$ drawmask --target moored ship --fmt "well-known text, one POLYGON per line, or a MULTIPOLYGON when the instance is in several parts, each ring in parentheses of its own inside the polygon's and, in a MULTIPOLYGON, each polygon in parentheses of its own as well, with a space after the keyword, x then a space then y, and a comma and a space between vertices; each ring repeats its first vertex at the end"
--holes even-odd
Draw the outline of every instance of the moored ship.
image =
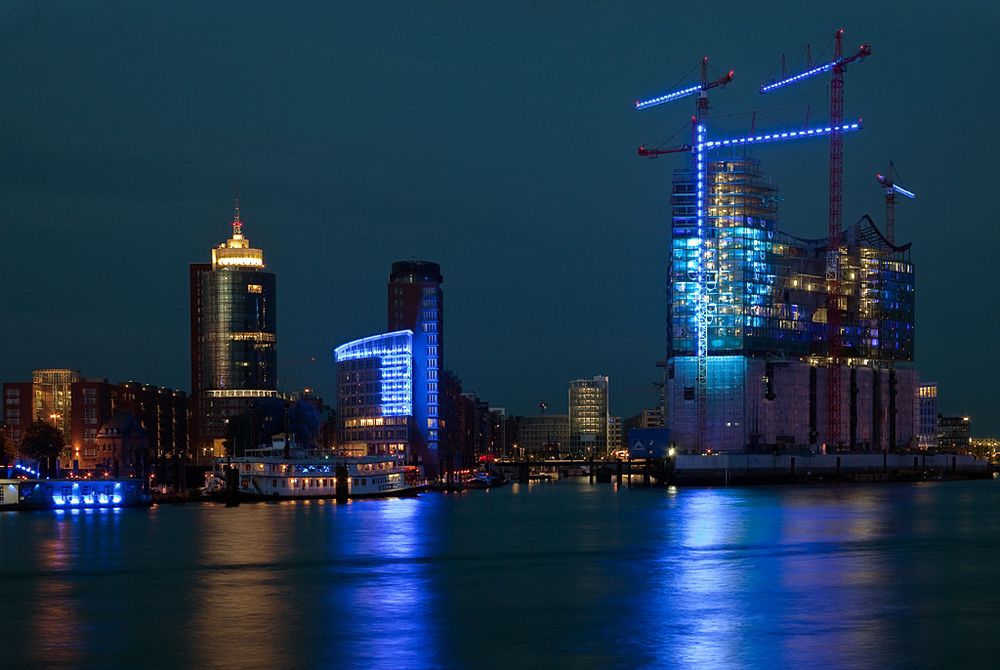
POLYGON ((387 497, 413 495, 427 488, 427 483, 420 467, 400 465, 394 456, 371 456, 347 457, 334 455, 322 450, 291 449, 287 455, 281 447, 249 450, 246 456, 217 459, 206 488, 207 495, 223 493, 227 467, 237 469, 239 498, 246 500, 337 498, 338 469, 344 468, 341 473, 348 498, 387 497))

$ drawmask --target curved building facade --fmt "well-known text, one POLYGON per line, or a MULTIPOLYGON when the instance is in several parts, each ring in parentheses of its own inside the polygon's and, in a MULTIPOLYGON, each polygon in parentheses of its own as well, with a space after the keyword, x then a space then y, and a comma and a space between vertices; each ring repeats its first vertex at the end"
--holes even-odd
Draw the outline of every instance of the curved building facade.
POLYGON ((338 443, 342 451, 354 456, 383 455, 394 455, 401 466, 415 461, 410 448, 412 440, 414 411, 413 384, 413 332, 408 329, 359 339, 337 347, 334 353, 337 370, 338 413, 341 423, 341 433, 338 443))

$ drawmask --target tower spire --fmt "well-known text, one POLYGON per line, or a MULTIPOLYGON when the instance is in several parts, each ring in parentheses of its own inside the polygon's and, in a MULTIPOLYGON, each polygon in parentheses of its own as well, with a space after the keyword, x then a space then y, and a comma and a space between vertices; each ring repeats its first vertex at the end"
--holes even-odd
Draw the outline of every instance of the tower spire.
POLYGON ((233 237, 238 240, 242 235, 242 224, 240 218, 240 212, 239 189, 237 188, 235 193, 234 214, 234 218, 232 222, 233 232, 233 237))

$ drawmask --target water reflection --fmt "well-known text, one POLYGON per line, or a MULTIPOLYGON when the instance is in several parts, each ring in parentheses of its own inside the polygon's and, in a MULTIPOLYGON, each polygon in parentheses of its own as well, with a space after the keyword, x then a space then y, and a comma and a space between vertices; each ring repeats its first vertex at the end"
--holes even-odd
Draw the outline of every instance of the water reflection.
POLYGON ((108 513, 0 514, 0 587, 12 616, 4 623, 10 667, 187 667, 210 668, 325 667, 421 668, 510 667, 765 667, 992 666, 992 634, 1000 623, 1000 592, 992 570, 1000 547, 1000 486, 992 482, 899 486, 679 490, 630 489, 570 480, 542 486, 347 504, 305 503, 246 505, 236 509, 193 505, 108 513))
POLYGON ((295 545, 288 536, 289 524, 285 514, 255 511, 253 505, 230 509, 215 506, 205 509, 198 520, 198 536, 194 545, 195 577, 188 593, 192 612, 187 624, 184 638, 190 646, 194 667, 287 667, 298 654, 293 642, 295 613, 306 604, 297 597, 297 589, 281 577, 295 545))
POLYGON ((331 639, 331 656, 347 667, 391 668, 408 667, 435 667, 440 664, 436 657, 437 643, 435 625, 429 625, 436 617, 435 587, 428 566, 428 536, 434 532, 420 513, 428 511, 425 503, 415 498, 360 502, 336 509, 337 523, 345 525, 330 539, 335 557, 329 568, 328 598, 335 603, 339 619, 351 628, 350 643, 342 638, 331 639))
POLYGON ((34 582, 35 589, 30 595, 29 606, 24 610, 29 636, 27 656, 32 665, 56 664, 68 667, 78 663, 85 640, 82 633, 78 609, 85 604, 80 602, 73 583, 65 574, 79 559, 74 525, 63 519, 64 514, 54 514, 49 525, 51 535, 40 540, 36 558, 38 567, 46 574, 46 578, 34 582))

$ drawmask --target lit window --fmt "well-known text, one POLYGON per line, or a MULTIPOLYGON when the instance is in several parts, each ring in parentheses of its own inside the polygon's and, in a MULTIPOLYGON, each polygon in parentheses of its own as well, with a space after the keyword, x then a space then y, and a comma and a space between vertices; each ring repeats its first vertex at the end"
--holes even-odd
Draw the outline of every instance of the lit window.
POLYGON ((248 293, 255 294, 262 294, 262 285, 256 284, 248 284, 247 289, 248 293))

